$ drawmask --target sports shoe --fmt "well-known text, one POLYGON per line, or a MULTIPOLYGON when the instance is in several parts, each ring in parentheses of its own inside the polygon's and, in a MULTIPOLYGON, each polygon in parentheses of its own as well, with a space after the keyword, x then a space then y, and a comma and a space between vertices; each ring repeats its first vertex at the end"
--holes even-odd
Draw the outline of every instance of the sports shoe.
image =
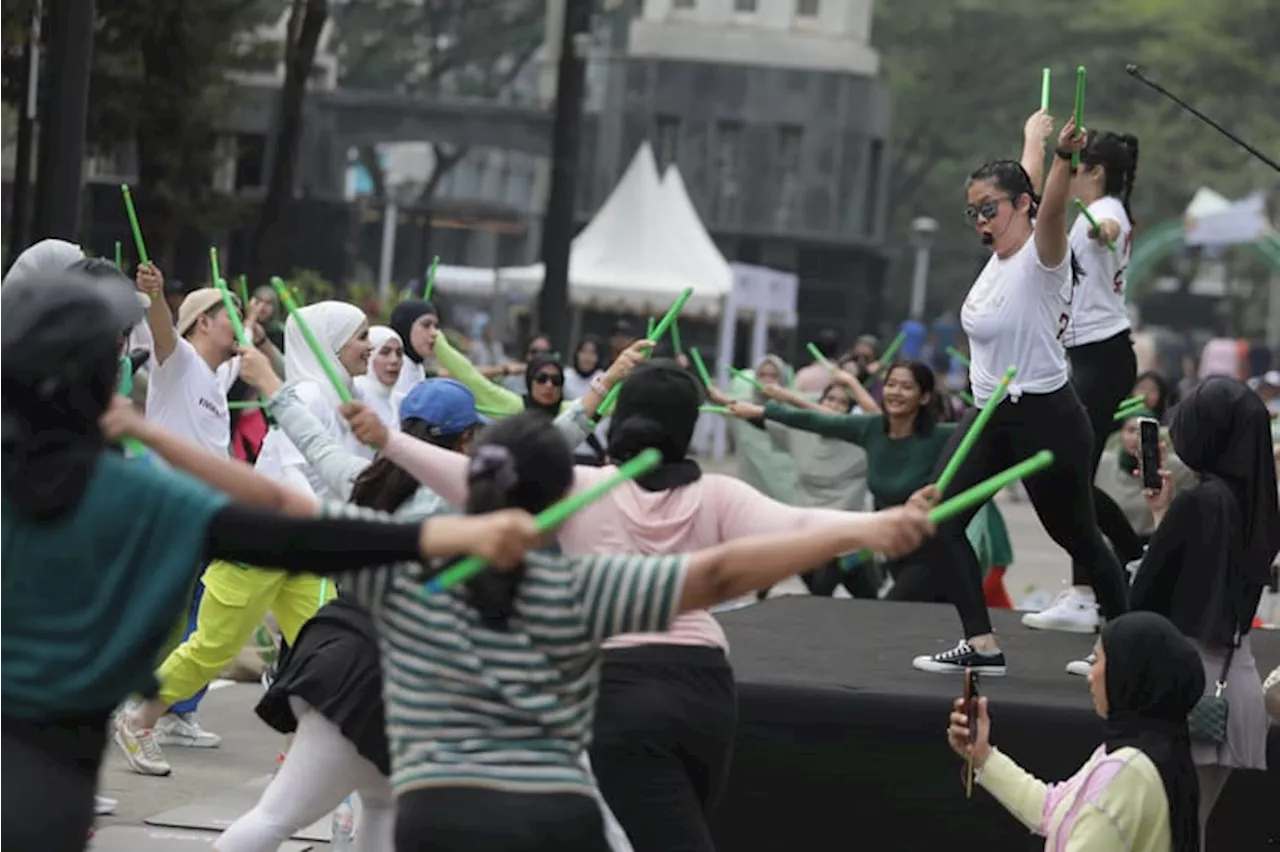
POLYGON ((1065 668, 1067 673, 1083 677, 1088 675, 1089 672, 1096 660, 1096 655, 1091 653, 1081 660, 1075 660, 1068 663, 1065 668))
POLYGON ((1026 626, 1035 629, 1087 634, 1094 633, 1098 627, 1097 605, 1093 595, 1072 587, 1059 594, 1047 608, 1037 613, 1027 613, 1022 618, 1022 623, 1026 626))
POLYGON ((151 730, 131 730, 127 714, 122 714, 117 717, 114 727, 113 739, 122 751, 131 768, 140 775, 165 776, 171 774, 171 767, 166 760, 151 730))
POLYGON ((197 748, 217 748, 222 740, 221 736, 203 729, 193 712, 181 714, 170 713, 160 719, 155 728, 155 739, 159 745, 197 748))
POLYGON ((95 795, 94 810, 95 815, 110 815, 116 812, 118 805, 118 800, 100 795, 95 795))
POLYGON ((923 671, 935 673, 962 673, 969 667, 982 675, 993 676, 1004 676, 1007 670, 1005 658, 1001 651, 984 652, 976 650, 965 640, 961 640, 954 648, 937 654, 917 656, 912 663, 915 668, 923 671))

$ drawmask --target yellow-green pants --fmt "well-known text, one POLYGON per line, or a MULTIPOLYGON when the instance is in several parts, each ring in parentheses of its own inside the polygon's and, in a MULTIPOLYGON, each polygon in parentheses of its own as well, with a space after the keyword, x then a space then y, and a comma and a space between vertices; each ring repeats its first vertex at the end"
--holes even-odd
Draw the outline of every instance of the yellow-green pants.
POLYGON ((158 698, 170 705, 198 692, 220 674, 237 656, 269 610, 274 614, 286 642, 292 644, 303 626, 325 602, 335 596, 333 583, 313 575, 244 567, 216 559, 205 569, 202 579, 206 589, 197 612, 196 630, 163 661, 157 672, 160 688, 158 698))

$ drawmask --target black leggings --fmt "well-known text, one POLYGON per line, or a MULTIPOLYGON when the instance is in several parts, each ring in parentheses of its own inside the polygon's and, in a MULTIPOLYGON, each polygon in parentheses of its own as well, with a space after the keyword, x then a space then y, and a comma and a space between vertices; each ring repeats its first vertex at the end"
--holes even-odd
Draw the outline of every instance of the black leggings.
POLYGON ((590 795, 571 793, 519 793, 475 787, 430 787, 407 791, 396 798, 395 852, 576 852, 608 852, 609 848, 598 802, 590 795))
MULTIPOLYGON (((1043 527, 1053 540, 1084 565, 1104 616, 1111 619, 1127 611, 1127 587, 1121 566, 1103 539, 1095 519, 1092 479, 1092 436, 1087 417, 1070 384, 1048 394, 1023 394, 1018 401, 1002 400, 957 472, 947 494, 954 495, 1046 448, 1056 456, 1053 465, 1023 482, 1043 527)), ((936 536, 928 540, 914 558, 937 571, 959 613, 966 638, 992 632, 984 597, 982 570, 965 531, 978 505, 940 525, 936 536)), ((939 458, 933 477, 940 474, 979 412, 969 409, 939 458)))
MULTIPOLYGON (((817 568, 803 573, 799 576, 812 596, 831 597, 839 586, 843 585, 852 598, 869 599, 877 599, 880 583, 878 566, 873 563, 860 564, 847 571, 842 568, 840 559, 834 559, 817 568)), ((758 600, 766 599, 772 587, 758 591, 757 596, 758 600)))
MULTIPOLYGON (((1079 346, 1068 350, 1072 368, 1072 384, 1088 415, 1093 434, 1094 445, 1090 470, 1094 477, 1107 440, 1120 424, 1113 418, 1119 404, 1131 395, 1136 378, 1136 359, 1129 330, 1124 331, 1105 340, 1079 346)), ((1121 509, 1106 493, 1094 487, 1094 499, 1098 526, 1125 563, 1139 559, 1143 554, 1142 544, 1121 509)), ((1072 584, 1079 586, 1089 585, 1089 571, 1079 560, 1072 559, 1072 584)))
POLYGON ((104 716, 87 718, 78 722, 36 723, 4 719, 2 737, 2 774, 0 848, 8 852, 80 852, 85 849, 94 814, 94 796, 99 768, 106 742, 106 720, 104 716))
POLYGON ((728 773, 737 717, 736 694, 732 671, 721 649, 697 646, 649 645, 605 651, 590 759, 602 794, 638 852, 714 852, 708 816, 723 790, 728 773))

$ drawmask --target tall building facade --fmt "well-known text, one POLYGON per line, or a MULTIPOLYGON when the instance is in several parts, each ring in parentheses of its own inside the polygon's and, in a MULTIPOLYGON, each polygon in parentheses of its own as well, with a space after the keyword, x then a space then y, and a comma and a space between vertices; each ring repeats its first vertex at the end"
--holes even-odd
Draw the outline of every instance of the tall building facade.
POLYGON ((650 140, 662 166, 677 163, 704 223, 727 258, 796 272, 800 279, 800 341, 811 339, 821 327, 836 326, 850 334, 873 327, 878 322, 884 277, 885 179, 890 115, 887 86, 878 78, 879 56, 870 45, 872 0, 646 0, 617 31, 582 179, 579 208, 588 216, 605 198, 641 141, 650 140))

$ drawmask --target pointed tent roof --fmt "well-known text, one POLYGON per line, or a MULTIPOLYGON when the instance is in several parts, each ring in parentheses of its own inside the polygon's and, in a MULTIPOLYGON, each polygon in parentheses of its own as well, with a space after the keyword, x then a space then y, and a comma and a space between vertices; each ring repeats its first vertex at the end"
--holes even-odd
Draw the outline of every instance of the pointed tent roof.
MULTIPOLYGON (((571 247, 569 277, 570 303, 646 313, 667 307, 688 285, 695 288, 685 310, 692 313, 716 314, 732 286, 732 272, 720 257, 720 269, 699 260, 699 253, 687 248, 689 221, 672 213, 669 195, 664 190, 651 146, 642 142, 626 171, 591 221, 574 240, 571 247)), ((499 279, 505 284, 527 291, 537 291, 546 273, 542 264, 499 270, 499 279)), ((689 208, 702 234, 706 235, 690 204, 689 208)))
POLYGON ((727 281, 726 292, 731 286, 733 277, 731 268, 705 227, 690 197, 678 167, 671 163, 662 176, 662 191, 669 222, 675 232, 681 236, 681 254, 693 265, 704 273, 710 279, 727 281))

